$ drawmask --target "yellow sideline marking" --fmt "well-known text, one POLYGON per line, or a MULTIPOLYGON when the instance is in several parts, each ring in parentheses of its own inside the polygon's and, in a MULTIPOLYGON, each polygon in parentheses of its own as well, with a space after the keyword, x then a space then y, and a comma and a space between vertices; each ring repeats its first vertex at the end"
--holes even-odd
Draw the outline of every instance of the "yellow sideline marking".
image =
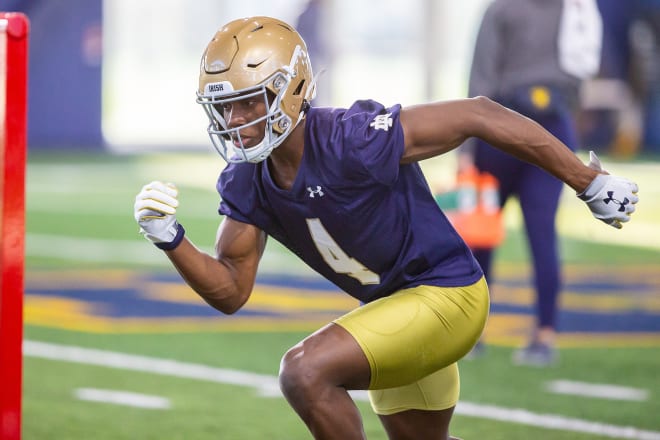
MULTIPOLYGON (((29 272, 25 302, 25 324, 99 333, 132 333, 213 332, 312 331, 359 305, 356 300, 337 291, 303 289, 295 286, 295 281, 288 287, 257 284, 244 310, 252 313, 227 316, 220 313, 196 316, 132 317, 114 316, 102 307, 115 307, 112 289, 136 290, 139 299, 164 303, 194 305, 208 311, 209 306, 181 281, 159 281, 139 272, 126 270, 98 271, 70 271, 29 272), (95 302, 58 295, 58 291, 75 290, 82 293, 97 289, 109 289, 107 303, 94 294, 95 302), (49 292, 56 295, 41 295, 40 292, 49 292)), ((656 314, 660 309, 660 271, 653 265, 628 267, 618 275, 611 266, 566 266, 565 277, 568 284, 597 282, 606 283, 614 277, 622 287, 627 282, 641 287, 642 291, 628 292, 615 290, 609 293, 582 292, 566 290, 560 295, 561 309, 594 313, 602 313, 631 310, 641 310, 656 314)), ((645 332, 605 333, 574 333, 560 332, 558 339, 559 347, 608 346, 629 346, 660 347, 660 333, 645 332)), ((528 282, 519 287, 508 287, 503 283, 524 280, 530 268, 508 263, 495 267, 502 282, 491 284, 492 304, 531 307, 535 302, 534 292, 528 282)), ((533 323, 533 315, 495 312, 490 316, 485 335, 486 342, 498 345, 511 346, 523 344, 533 323)))
MULTIPOLYGON (((256 285, 248 301, 248 306, 251 310, 258 309, 265 309, 272 311, 293 312, 297 311, 334 310, 347 311, 359 306, 358 301, 347 295, 339 294, 335 291, 310 290, 293 287, 280 287, 256 285)), ((178 303, 207 304, 187 286, 181 283, 151 282, 146 284, 145 289, 141 296, 154 300, 178 303)))
MULTIPOLYGON (((618 292, 610 294, 585 294, 565 289, 560 295, 560 308, 564 310, 602 312, 610 312, 624 310, 643 310, 651 312, 660 312, 660 297, 649 295, 638 295, 630 296, 623 292, 618 292)), ((491 288, 492 302, 503 305, 532 306, 536 300, 534 290, 530 287, 504 287, 496 283, 491 288)))
MULTIPOLYGON (((222 315, 202 317, 186 317, 132 318, 100 316, 102 306, 68 298, 44 296, 30 294, 25 297, 24 311, 26 324, 77 331, 120 334, 137 333, 221 332, 266 332, 275 330, 284 332, 293 331, 312 331, 324 325, 342 314, 343 310, 316 308, 322 312, 315 311, 305 312, 303 308, 299 313, 287 313, 280 316, 244 316, 238 315, 228 316, 222 315)), ((578 333, 561 332, 558 336, 557 343, 559 347, 660 347, 660 334, 651 332, 601 333, 582 332, 578 333)), ((533 324, 532 315, 495 313, 490 316, 485 332, 485 340, 490 344, 505 346, 518 346, 524 343, 529 330, 533 324)), ((199 305, 203 307, 209 307, 205 304, 199 305)))
POLYGON ((145 277, 140 277, 138 272, 118 269, 104 270, 86 270, 82 271, 60 270, 30 271, 26 276, 28 282, 31 288, 47 289, 55 288, 61 290, 69 288, 87 288, 94 286, 105 288, 123 288, 127 286, 136 285, 145 277))
POLYGON ((259 317, 223 316, 218 311, 218 316, 183 318, 170 317, 166 318, 119 318, 96 315, 92 306, 87 302, 64 298, 58 298, 35 295, 26 295, 24 307, 24 324, 71 330, 98 333, 166 333, 217 331, 246 332, 285 331, 308 331, 315 329, 339 316, 339 313, 288 315, 282 318, 272 317, 259 317))
MULTIPOLYGON (((623 333, 611 332, 606 333, 598 332, 560 332, 557 336, 557 346, 561 348, 608 347, 616 347, 620 348, 631 347, 660 347, 660 333, 654 332, 627 332, 623 333)), ((486 343, 500 346, 519 347, 527 341, 529 330, 534 325, 534 317, 530 315, 495 313, 490 315, 484 334, 484 339, 486 343)))

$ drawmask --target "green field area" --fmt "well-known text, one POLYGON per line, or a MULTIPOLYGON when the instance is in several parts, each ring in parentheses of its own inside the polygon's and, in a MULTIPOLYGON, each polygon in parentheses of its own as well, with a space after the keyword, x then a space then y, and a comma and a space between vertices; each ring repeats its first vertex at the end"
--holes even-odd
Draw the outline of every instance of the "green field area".
MULTIPOLYGON (((280 358, 288 348, 327 321, 356 305, 354 301, 333 289, 274 241, 269 241, 256 290, 243 315, 227 317, 214 312, 179 280, 164 255, 140 236, 132 214, 134 198, 142 185, 154 179, 175 182, 180 189, 178 218, 195 244, 210 251, 218 222, 215 182, 224 162, 213 153, 188 152, 119 156, 73 153, 30 154, 27 177, 27 212, 23 439, 307 439, 311 437, 277 390, 277 374, 280 358), (132 393, 132 403, 108 401, 119 392, 132 393), (136 395, 148 396, 155 407, 135 407, 136 395), (105 392, 106 399, 90 399, 90 391, 105 392)), ((510 363, 512 349, 524 342, 531 323, 534 298, 529 284, 530 266, 518 210, 513 202, 506 210, 507 237, 498 254, 492 291, 494 308, 485 334, 489 345, 483 358, 461 361, 462 394, 452 426, 453 434, 466 439, 660 439, 660 252, 660 163, 623 162, 601 157, 610 172, 625 175, 639 182, 641 201, 631 223, 618 231, 593 219, 587 208, 566 189, 558 220, 565 273, 559 365, 548 368, 518 367, 510 363), (558 385, 583 384, 613 392, 602 396, 557 392, 558 385)), ((369 439, 387 438, 363 393, 355 393, 369 439)), ((448 183, 453 177, 453 157, 423 165, 434 186, 448 183)))

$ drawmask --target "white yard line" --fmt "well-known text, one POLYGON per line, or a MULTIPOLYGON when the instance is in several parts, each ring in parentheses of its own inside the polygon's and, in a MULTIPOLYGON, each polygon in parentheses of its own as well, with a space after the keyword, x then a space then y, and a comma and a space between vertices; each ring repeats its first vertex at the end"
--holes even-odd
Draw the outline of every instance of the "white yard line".
POLYGON ((560 394, 572 395, 613 400, 638 401, 644 401, 648 399, 649 393, 647 390, 606 384, 598 384, 564 380, 557 380, 546 383, 546 389, 550 392, 560 394))
MULTIPOLYGON (((27 356, 142 372, 255 388, 260 395, 275 397, 281 396, 277 378, 273 376, 171 360, 93 349, 25 340, 23 346, 23 353, 27 356)), ((461 401, 457 406, 456 413, 462 415, 559 430, 579 432, 619 439, 660 440, 660 432, 643 430, 634 427, 613 425, 550 414, 537 414, 521 408, 507 408, 461 401)), ((351 393, 356 400, 367 401, 366 392, 351 393)))
MULTIPOLYGON (((171 264, 163 252, 138 235, 136 227, 136 238, 132 240, 111 240, 42 234, 28 234, 25 246, 26 256, 56 259, 62 261, 86 261, 98 263, 114 263, 121 262, 135 265, 171 267, 171 264)), ((278 252, 273 252, 267 247, 260 264, 260 273, 293 274, 297 276, 315 278, 320 276, 303 263, 292 254, 284 256, 278 252)), ((208 253, 213 254, 212 249, 200 247, 208 253)))
POLYGON ((154 246, 138 235, 136 240, 112 240, 85 238, 43 234, 28 234, 26 238, 26 257, 45 257, 63 260, 75 260, 98 262, 120 262, 147 265, 160 264, 169 266, 169 260, 154 246))
POLYGON ((642 430, 632 427, 619 426, 550 414, 537 414, 524 409, 504 408, 492 405, 475 404, 468 402, 459 402, 455 413, 470 416, 484 418, 545 428, 584 433, 619 439, 660 440, 660 432, 642 430))
POLYGON ((81 400, 135 407, 146 409, 169 409, 171 406, 169 399, 158 396, 144 394, 125 391, 111 390, 105 390, 93 388, 79 388, 74 391, 74 396, 81 400))

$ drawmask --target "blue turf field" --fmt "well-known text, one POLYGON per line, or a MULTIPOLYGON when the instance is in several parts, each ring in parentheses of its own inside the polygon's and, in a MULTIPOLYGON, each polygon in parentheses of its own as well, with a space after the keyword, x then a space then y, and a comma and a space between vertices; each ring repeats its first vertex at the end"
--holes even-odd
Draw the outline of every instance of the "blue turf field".
MULTIPOLYGON (((286 276, 266 275, 259 277, 253 296, 242 310, 230 317, 219 314, 195 295, 176 275, 158 275, 141 272, 99 272, 94 276, 81 276, 77 271, 59 272, 55 278, 51 272, 30 272, 26 278, 26 324, 87 331, 120 332, 140 331, 165 332, 176 330, 263 330, 269 327, 313 330, 356 306, 357 302, 339 291, 324 280, 286 276)), ((630 344, 660 345, 660 308, 655 295, 660 289, 660 278, 650 266, 645 276, 636 275, 634 280, 624 274, 600 272, 595 267, 588 271, 568 270, 568 279, 563 293, 560 317, 561 342, 570 343, 571 338, 577 336, 585 342, 590 335, 598 338, 626 339, 630 344)), ((521 338, 530 322, 534 303, 528 281, 511 273, 492 283, 492 317, 487 331, 490 341, 504 343, 521 338)))

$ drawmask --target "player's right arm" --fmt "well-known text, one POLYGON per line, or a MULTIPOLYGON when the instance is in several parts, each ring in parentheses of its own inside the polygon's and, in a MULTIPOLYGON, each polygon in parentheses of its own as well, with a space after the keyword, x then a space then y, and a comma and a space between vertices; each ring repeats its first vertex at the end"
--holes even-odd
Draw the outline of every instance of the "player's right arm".
POLYGON ((159 182, 152 182, 143 188, 136 198, 134 214, 144 236, 165 252, 168 257, 187 284, 210 305, 223 313, 231 314, 239 310, 248 299, 253 288, 259 261, 265 248, 266 234, 255 226, 227 218, 219 226, 216 241, 216 256, 214 257, 200 250, 186 237, 182 226, 176 222, 175 213, 178 205, 176 188, 172 185, 159 182))
POLYGON ((266 236, 264 232, 254 226, 236 221, 230 218, 225 218, 218 228, 215 258, 197 249, 191 241, 184 237, 180 245, 173 250, 165 251, 168 257, 186 282, 196 292, 211 306, 226 314, 231 314, 239 310, 248 299, 253 288, 259 261, 265 248, 266 236))

